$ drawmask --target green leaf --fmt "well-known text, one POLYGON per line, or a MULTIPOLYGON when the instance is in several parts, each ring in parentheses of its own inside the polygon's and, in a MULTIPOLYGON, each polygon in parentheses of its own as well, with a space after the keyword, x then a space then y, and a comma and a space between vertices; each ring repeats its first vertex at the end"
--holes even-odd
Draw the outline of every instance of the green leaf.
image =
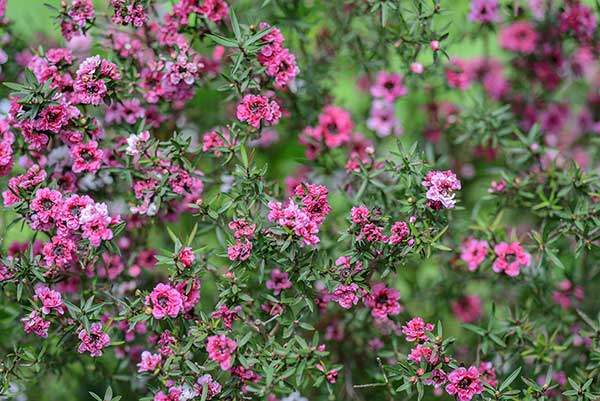
POLYGON ((509 375, 501 385, 500 384, 499 391, 501 392, 505 389, 516 379, 519 374, 521 370, 521 367, 519 367, 509 375))

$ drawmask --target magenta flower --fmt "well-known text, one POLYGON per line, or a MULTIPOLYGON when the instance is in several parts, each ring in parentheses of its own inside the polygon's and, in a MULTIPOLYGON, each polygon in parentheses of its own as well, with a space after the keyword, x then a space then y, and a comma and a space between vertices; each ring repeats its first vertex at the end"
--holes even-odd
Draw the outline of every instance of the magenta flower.
POLYGON ((367 127, 375 132, 380 137, 386 137, 393 133, 395 135, 399 135, 403 133, 402 125, 396 116, 393 104, 383 100, 374 100, 371 106, 370 115, 367 121, 367 127))
POLYGON ((471 6, 469 16, 469 20, 473 22, 486 23, 496 23, 500 21, 498 0, 471 0, 471 6))
POLYGON ((113 237, 113 232, 109 229, 109 225, 114 221, 108 214, 108 210, 106 204, 102 203, 88 204, 81 212, 79 221, 82 232, 82 237, 89 240, 91 246, 99 246, 102 240, 111 240, 113 237))
POLYGON ((511 245, 505 242, 501 242, 494 247, 494 251, 496 255, 496 259, 493 264, 493 270, 499 273, 503 272, 509 276, 514 277, 519 275, 521 266, 526 267, 530 265, 531 260, 530 253, 524 252, 518 241, 514 241, 511 245))
POLYGON ((24 331, 29 334, 29 333, 33 333, 43 338, 48 338, 48 330, 50 325, 50 321, 45 321, 39 314, 37 311, 32 311, 28 316, 23 318, 20 320, 24 326, 24 331))
POLYGON ((60 267, 65 267, 75 260, 75 256, 77 251, 77 245, 73 240, 67 237, 59 236, 53 236, 51 241, 45 244, 42 250, 42 253, 46 267, 51 267, 55 266, 60 267))
POLYGON ((102 165, 102 159, 105 153, 100 149, 98 149, 98 143, 95 141, 91 141, 87 143, 78 144, 70 149, 70 155, 74 159, 72 169, 74 173, 80 173, 84 172, 95 173, 99 170, 102 165))
POLYGON ((435 209, 444 208, 454 208, 456 203, 455 198, 455 191, 461 189, 461 184, 456 175, 449 170, 445 171, 430 171, 427 175, 422 183, 422 185, 428 188, 426 195, 427 199, 431 201, 430 205, 435 209))
POLYGON ((277 124, 281 116, 280 106, 275 101, 271 101, 266 97, 264 96, 248 94, 243 98, 241 103, 237 107, 236 115, 239 120, 247 123, 256 128, 260 128, 261 122, 268 126, 277 124))
POLYGON ((196 384, 193 386, 196 392, 200 397, 203 393, 205 385, 208 387, 207 395, 206 399, 209 400, 213 398, 221 392, 222 386, 215 380, 214 380, 210 374, 205 374, 196 380, 196 384))
POLYGON ((483 240, 477 240, 470 237, 462 244, 460 258, 467 264, 469 271, 473 271, 477 269, 485 259, 487 255, 489 249, 489 245, 487 241, 483 240))
POLYGON ((467 368, 461 367, 448 374, 448 383, 445 388, 448 394, 456 396, 457 401, 470 401, 474 395, 481 394, 484 389, 483 384, 480 379, 478 369, 473 366, 467 368))
POLYGON ((89 352, 91 356, 96 357, 100 356, 104 353, 102 350, 110 344, 110 336, 102 331, 102 323, 96 322, 91 324, 89 333, 83 329, 80 331, 78 337, 81 341, 77 351, 80 353, 89 352))
POLYGON ((498 385, 497 377, 496 376, 495 369, 491 362, 481 361, 478 368, 481 378, 489 384, 490 386, 495 387, 498 385))
POLYGON ((167 284, 159 283, 156 286, 150 294, 145 300, 145 304, 152 307, 152 314, 155 319, 162 319, 167 316, 174 318, 178 316, 183 310, 183 301, 180 292, 176 289, 167 284))
POLYGON ((447 376, 443 370, 439 369, 436 369, 432 370, 431 375, 428 379, 423 380, 423 384, 427 385, 431 385, 435 387, 437 389, 446 384, 447 380, 447 376))
POLYGON ((528 54, 532 53, 535 50, 537 45, 538 35, 534 28, 527 21, 520 20, 510 25, 505 27, 500 31, 499 38, 500 46, 507 50, 519 53, 528 54))
POLYGON ((360 225, 367 223, 369 218, 369 211, 367 207, 363 205, 362 205, 358 207, 353 207, 351 210, 351 219, 353 223, 360 225))
POLYGON ((235 306, 234 308, 230 309, 225 305, 221 305, 218 310, 212 313, 211 316, 213 318, 222 320, 224 325, 228 330, 232 330, 232 323, 238 319, 238 314, 243 309, 239 306, 235 306))
POLYGON ((193 251, 190 247, 184 247, 180 252, 177 258, 184 266, 185 267, 191 267, 195 260, 195 255, 193 251))
POLYGON ((449 63, 446 68, 446 78, 449 88, 456 88, 462 91, 466 90, 471 84, 471 77, 466 69, 466 65, 464 61, 456 57, 452 57, 449 63))
POLYGON ((432 332, 434 328, 434 325, 430 323, 425 323, 423 319, 419 317, 415 317, 409 321, 406 325, 402 327, 402 333, 406 335, 406 340, 410 342, 416 341, 420 343, 427 342, 428 338, 425 332, 432 332))
POLYGON ((56 310, 56 314, 62 315, 64 312, 64 306, 62 301, 62 297, 60 292, 52 290, 46 286, 42 285, 38 285, 35 289, 35 298, 43 304, 41 309, 42 313, 46 315, 50 313, 52 309, 56 310))
POLYGON ((334 291, 331 295, 331 299, 339 304, 342 308, 346 309, 350 309, 352 306, 357 304, 359 300, 357 293, 360 290, 357 284, 353 283, 347 285, 339 285, 334 291))
MULTIPOLYGON (((223 0, 204 0, 201 6, 198 7, 198 13, 202 14, 208 19, 213 22, 218 23, 227 18, 229 13, 228 8, 228 4, 223 0)), ((193 2, 197 4, 200 2, 196 1, 197 2, 193 2)))
POLYGON ((464 323, 471 323, 475 321, 481 317, 482 311, 482 302, 480 297, 476 295, 465 295, 457 300, 451 304, 452 311, 457 318, 459 320, 464 323))
POLYGON ((36 227, 39 223, 48 223, 59 219, 62 200, 62 194, 58 191, 47 188, 40 188, 35 193, 35 195, 31 202, 30 207, 34 213, 31 218, 36 227))
POLYGON ((371 314, 375 319, 386 319, 390 316, 399 314, 403 309, 399 302, 400 296, 399 291, 393 288, 387 288, 384 283, 378 283, 371 288, 371 292, 363 299, 366 306, 372 309, 371 314))
POLYGON ((283 289, 292 288, 292 283, 288 277, 288 273, 282 272, 276 268, 271 273, 271 279, 266 282, 266 288, 274 290, 274 295, 279 295, 283 289))
POLYGON ((218 363, 222 370, 230 370, 232 353, 237 349, 237 342, 224 335, 213 335, 208 338, 207 348, 208 355, 210 359, 218 363))
POLYGON ((377 75, 375 84, 371 87, 370 91, 373 97, 378 98, 382 98, 388 102, 393 102, 398 98, 407 95, 408 91, 404 85, 402 76, 396 73, 383 71, 380 71, 377 75))
POLYGON ((137 364, 138 368, 138 372, 151 372, 155 370, 159 365, 161 361, 162 357, 160 354, 154 354, 148 351, 144 351, 141 355, 141 361, 137 364))

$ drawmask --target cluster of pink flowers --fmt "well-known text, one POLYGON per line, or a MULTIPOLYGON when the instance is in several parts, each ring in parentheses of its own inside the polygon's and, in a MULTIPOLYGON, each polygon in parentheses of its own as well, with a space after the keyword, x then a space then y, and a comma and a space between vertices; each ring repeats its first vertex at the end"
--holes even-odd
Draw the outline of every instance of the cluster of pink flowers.
MULTIPOLYGON (((454 369, 447 374, 444 370, 444 366, 450 362, 450 358, 446 357, 441 359, 437 353, 439 348, 437 342, 432 342, 429 336, 433 337, 434 324, 426 323, 420 317, 415 317, 402 327, 402 333, 406 335, 406 340, 410 342, 416 342, 417 346, 408 354, 408 360, 420 365, 422 357, 427 362, 427 366, 436 366, 431 372, 430 378, 423 380, 423 384, 439 388, 445 385, 446 392, 450 395, 454 395, 458 401, 470 401, 474 396, 482 393, 484 389, 483 379, 493 386, 497 385, 495 371, 491 363, 485 362, 480 363, 480 369, 474 366, 468 368, 460 367, 454 369)), ((421 375, 426 372, 422 367, 416 372, 421 375)))
POLYGON ((331 209, 327 199, 328 190, 325 186, 310 184, 300 184, 295 187, 293 195, 299 200, 299 204, 291 197, 285 206, 281 202, 269 201, 269 207, 270 211, 268 217, 270 221, 274 221, 280 226, 289 228, 297 237, 301 239, 300 246, 313 245, 318 244, 319 240, 318 234, 320 226, 331 209))
POLYGON ((449 209, 454 207, 456 203, 455 196, 457 195, 454 192, 461 189, 461 183, 453 172, 449 170, 445 171, 430 171, 421 184, 427 188, 426 196, 429 201, 427 205, 436 210, 443 208, 449 209))
POLYGON ((253 127, 258 128, 263 124, 269 126, 277 124, 281 116, 281 111, 277 102, 270 100, 265 96, 249 94, 244 96, 241 103, 237 107, 236 117, 242 122, 246 122, 253 127))
POLYGON ((390 228, 390 235, 383 234, 384 227, 380 225, 380 220, 373 217, 368 208, 364 205, 351 208, 351 213, 350 220, 361 229, 357 237, 358 240, 364 240, 368 242, 375 243, 379 242, 384 244, 397 245, 406 243, 410 246, 414 240, 408 239, 410 235, 410 229, 408 224, 403 221, 397 221, 392 224, 390 228))
MULTIPOLYGON (((65 269, 74 263, 77 259, 78 240, 88 240, 91 246, 98 247, 103 241, 112 239, 113 233, 112 228, 121 221, 119 216, 110 217, 106 204, 94 202, 89 196, 70 195, 66 197, 59 191, 45 187, 36 190, 31 199, 29 206, 32 212, 29 216, 29 224, 32 229, 51 233, 55 233, 43 247, 41 251, 45 266, 49 269, 65 269)), ((3 193, 5 207, 21 202, 19 195, 45 179, 45 173, 34 164, 25 175, 13 178, 9 183, 9 189, 3 193)))
POLYGON ((250 257, 252 248, 252 244, 251 240, 255 237, 256 224, 250 223, 242 219, 238 219, 229 223, 229 228, 234 231, 235 244, 229 246, 227 251, 229 258, 233 261, 237 260, 244 261, 250 257))
POLYGON ((189 19, 192 14, 198 14, 203 16, 208 20, 218 24, 228 17, 229 8, 227 3, 223 0, 184 0, 175 4, 173 11, 173 15, 179 19, 180 19, 182 24, 187 25, 189 19))
POLYGON ((93 4, 91 0, 73 0, 69 6, 66 1, 62 2, 63 10, 61 14, 61 31, 64 37, 68 40, 76 36, 84 35, 84 27, 86 30, 95 18, 95 12, 93 4))
MULTIPOLYGON (((296 63, 295 57, 287 48, 283 47, 284 38, 279 29, 273 27, 266 35, 262 37, 262 41, 268 43, 261 48, 258 57, 258 61, 266 68, 265 73, 269 76, 274 78, 276 88, 283 88, 289 85, 299 73, 299 69, 296 63)), ((268 23, 260 23, 260 29, 266 29, 270 27, 268 23)))
POLYGON ((111 19, 115 24, 122 25, 128 25, 130 24, 138 28, 143 26, 148 18, 141 1, 135 0, 131 1, 121 0, 110 0, 110 4, 114 11, 114 13, 111 19))

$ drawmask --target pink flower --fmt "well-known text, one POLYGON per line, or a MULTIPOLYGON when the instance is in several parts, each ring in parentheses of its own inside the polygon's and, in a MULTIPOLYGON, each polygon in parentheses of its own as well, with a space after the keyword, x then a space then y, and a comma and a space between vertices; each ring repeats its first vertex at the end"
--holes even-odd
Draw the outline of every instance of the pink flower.
POLYGON ((514 277, 519 275, 520 271, 520 266, 527 267, 530 265, 531 258, 529 253, 524 252, 518 241, 514 241, 511 245, 505 242, 501 242, 494 247, 494 251, 496 255, 496 259, 493 264, 493 270, 498 273, 503 272, 509 276, 514 277))
POLYGON ((371 288, 371 292, 363 299, 366 306, 372 309, 371 313, 374 318, 379 319, 386 319, 390 316, 399 314, 403 309, 399 302, 400 294, 395 288, 387 288, 384 283, 378 283, 371 288))
POLYGON ((417 62, 413 62, 415 63, 411 63, 410 68, 412 72, 419 75, 423 73, 424 69, 424 67, 421 63, 417 62))
POLYGON ((81 341, 77 351, 80 353, 89 352, 91 356, 96 357, 100 356, 104 353, 102 350, 110 344, 110 336, 102 331, 102 323, 96 322, 91 324, 89 333, 83 329, 80 331, 78 337, 81 341))
POLYGON ((233 307, 235 308, 230 309, 225 305, 221 305, 218 310, 212 313, 210 317, 217 319, 222 319, 224 325, 228 330, 232 330, 232 323, 238 319, 238 314, 243 309, 239 306, 233 307))
POLYGON ((481 378, 489 384, 490 386, 495 387, 499 384, 496 377, 495 369, 491 362, 481 361, 478 368, 481 378))
POLYGON ((224 335, 213 335, 208 338, 207 348, 208 355, 210 359, 218 363, 222 370, 229 370, 231 363, 231 359, 232 353, 237 349, 237 343, 233 340, 224 335))
POLYGON ((410 342, 417 341, 420 343, 427 342, 428 338, 425 332, 432 332, 434 328, 434 325, 430 323, 425 323, 422 318, 416 317, 409 321, 406 325, 402 327, 402 333, 406 335, 406 340, 410 342))
POLYGON ((42 253, 44 257, 45 264, 48 268, 54 266, 61 267, 65 267, 75 260, 74 256, 77 251, 77 245, 73 240, 67 237, 57 236, 53 236, 51 241, 45 244, 42 250, 42 253))
POLYGON ((42 304, 41 312, 46 315, 50 313, 52 309, 55 309, 57 314, 62 315, 64 312, 64 306, 62 300, 61 293, 57 291, 51 289, 46 286, 42 285, 38 285, 35 289, 35 298, 39 300, 42 304))
POLYGON ((21 319, 20 321, 23 323, 25 332, 29 334, 33 332, 35 334, 43 338, 48 338, 48 330, 51 322, 45 320, 41 317, 37 311, 32 311, 28 316, 21 319))
POLYGON ((469 271, 473 271, 477 269, 485 259, 487 255, 489 248, 488 242, 484 240, 477 240, 470 237, 462 244, 461 249, 461 253, 460 258, 467 264, 469 271))
POLYGON ((247 260, 251 256, 252 244, 246 237, 241 239, 237 239, 234 245, 228 247, 228 255, 231 261, 239 260, 243 261, 247 260))
POLYGON ((565 9, 560 15, 560 31, 565 32, 572 31, 580 42, 586 42, 592 39, 597 25, 597 20, 593 10, 589 7, 583 4, 578 0, 567 2, 565 9))
POLYGON ((180 252, 178 256, 178 260, 185 266, 183 267, 191 267, 195 260, 195 255, 190 247, 184 247, 180 252))
POLYGON ((31 218, 35 229, 40 223, 49 223, 59 219, 62 200, 62 194, 58 191, 47 188, 40 188, 35 193, 35 195, 31 202, 30 207, 34 213, 31 218))
POLYGON ((500 21, 498 0, 471 0, 471 7, 469 16, 469 20, 473 22, 486 23, 496 23, 500 21))
POLYGON ((556 286, 557 289, 552 293, 552 298, 553 302, 561 306, 561 308, 566 310, 570 308, 574 305, 576 306, 578 302, 584 299, 585 295, 583 288, 579 286, 575 286, 570 280, 566 279, 557 283, 556 286))
POLYGON ((68 7, 68 14, 74 21, 78 25, 82 27, 86 25, 87 22, 93 20, 95 17, 95 13, 92 1, 88 0, 73 0, 73 1, 70 7, 68 7))
POLYGON ((369 210, 363 205, 362 205, 358 207, 353 207, 351 210, 351 219, 353 223, 360 225, 367 223, 369 218, 369 210))
POLYGON ((229 228, 234 231, 234 238, 241 238, 245 237, 250 238, 254 238, 254 233, 256 229, 256 224, 251 224, 244 220, 240 219, 232 221, 228 224, 229 228))
POLYGON ((500 46, 505 49, 511 51, 526 54, 530 54, 535 50, 537 45, 538 35, 528 21, 519 20, 508 26, 501 29, 499 37, 500 46))
POLYGON ((476 295, 465 295, 456 301, 452 303, 451 308, 454 314, 461 322, 466 323, 470 323, 475 321, 481 317, 482 311, 482 303, 480 297, 476 295))
POLYGON ((113 237, 113 232, 108 227, 114 221, 108 214, 108 210, 106 204, 102 203, 88 204, 81 212, 79 221, 84 239, 88 239, 91 245, 96 247, 100 245, 102 240, 111 240, 113 237))
POLYGON ((454 208, 455 204, 456 204, 454 191, 461 189, 461 184, 456 175, 449 170, 445 171, 430 171, 427 175, 422 183, 422 185, 428 188, 426 196, 431 202, 431 205, 435 210, 442 207, 447 208, 454 208))
POLYGON ((206 399, 209 400, 213 398, 221 392, 222 386, 215 380, 214 380, 210 374, 205 374, 197 379, 196 383, 193 387, 198 395, 202 395, 204 391, 204 387, 208 387, 206 399))
POLYGON ((409 235, 410 231, 409 227, 407 223, 402 221, 398 221, 393 224, 391 228, 393 235, 389 237, 389 243, 393 245, 399 244, 405 240, 409 235))
MULTIPOLYGON (((223 0, 204 0, 203 4, 198 8, 198 12, 203 15, 208 19, 213 22, 218 23, 224 19, 228 17, 228 4, 223 0)), ((199 3, 198 1, 194 3, 199 3)))
POLYGON ((292 284, 288 277, 288 273, 282 272, 276 268, 271 273, 271 279, 266 282, 266 288, 274 290, 274 295, 279 295, 283 289, 291 288, 292 284))
POLYGON ((154 354, 148 351, 144 351, 141 355, 141 361, 137 364, 138 368, 138 372, 151 372, 157 369, 161 361, 162 357, 160 354, 154 354))
POLYGON ((183 301, 180 292, 176 289, 167 284, 159 283, 145 299, 145 304, 149 306, 152 305, 152 314, 155 319, 162 319, 167 315, 173 318, 177 317, 183 310, 183 301))
POLYGON ((316 367, 317 369, 325 374, 326 380, 330 383, 335 383, 337 380, 338 373, 336 369, 332 369, 327 371, 326 370, 323 365, 317 363, 316 367))
POLYGON ((183 305, 183 312, 189 312, 196 306, 200 299, 200 295, 201 283, 200 279, 196 278, 192 279, 184 280, 179 282, 175 285, 175 289, 180 293, 183 305))
MULTIPOLYGON (((266 65, 265 73, 270 76, 275 78, 276 87, 283 88, 293 81, 300 71, 296 63, 296 60, 294 55, 290 53, 288 49, 284 48, 279 49, 272 47, 275 50, 273 55, 267 59, 263 65, 266 65)), ((261 59, 259 56, 259 62, 261 59)))
POLYGON ((102 159, 104 154, 102 150, 98 148, 98 143, 95 141, 91 141, 87 143, 77 144, 70 149, 70 155, 74 160, 72 168, 73 172, 76 173, 88 172, 93 174, 99 170, 102 164, 102 159))
POLYGON ((399 135, 403 133, 403 128, 401 123, 396 116, 394 106, 393 104, 383 100, 373 100, 370 111, 370 115, 367 121, 367 127, 375 132, 380 137, 386 137, 393 133, 395 135, 399 135))
POLYGON ((375 84, 370 89, 372 96, 376 98, 382 98, 388 102, 392 102, 402 96, 406 96, 408 92, 403 83, 403 78, 398 74, 384 71, 380 71, 377 75, 375 84))
POLYGON ((264 96, 248 94, 243 98, 241 103, 237 107, 237 117, 240 121, 245 122, 254 127, 259 128, 262 122, 268 126, 277 124, 281 116, 280 106, 275 101, 271 101, 266 97, 264 96))
POLYGON ((437 389, 444 385, 447 381, 447 376, 443 370, 439 369, 436 369, 432 370, 431 375, 428 379, 423 380, 423 384, 428 385, 432 385, 437 389))
POLYGON ((479 373, 477 368, 473 366, 467 368, 461 367, 448 374, 448 383, 445 388, 447 393, 451 395, 455 395, 458 401, 470 401, 474 395, 481 394, 484 389, 483 385, 479 377, 479 373))
POLYGON ((436 365, 440 357, 434 355, 433 350, 430 346, 426 346, 419 344, 415 347, 417 348, 412 349, 408 356, 407 355, 407 360, 411 361, 416 364, 421 364, 422 359, 428 364, 436 365))
POLYGON ((466 69, 466 65, 464 61, 458 58, 452 57, 449 63, 446 68, 446 79, 449 87, 458 89, 462 91, 466 90, 470 86, 471 82, 471 78, 466 69))
POLYGON ((346 309, 350 309, 352 306, 357 304, 359 300, 357 293, 360 290, 357 284, 353 283, 347 285, 339 285, 334 291, 331 295, 331 299, 339 304, 342 308, 346 309))

